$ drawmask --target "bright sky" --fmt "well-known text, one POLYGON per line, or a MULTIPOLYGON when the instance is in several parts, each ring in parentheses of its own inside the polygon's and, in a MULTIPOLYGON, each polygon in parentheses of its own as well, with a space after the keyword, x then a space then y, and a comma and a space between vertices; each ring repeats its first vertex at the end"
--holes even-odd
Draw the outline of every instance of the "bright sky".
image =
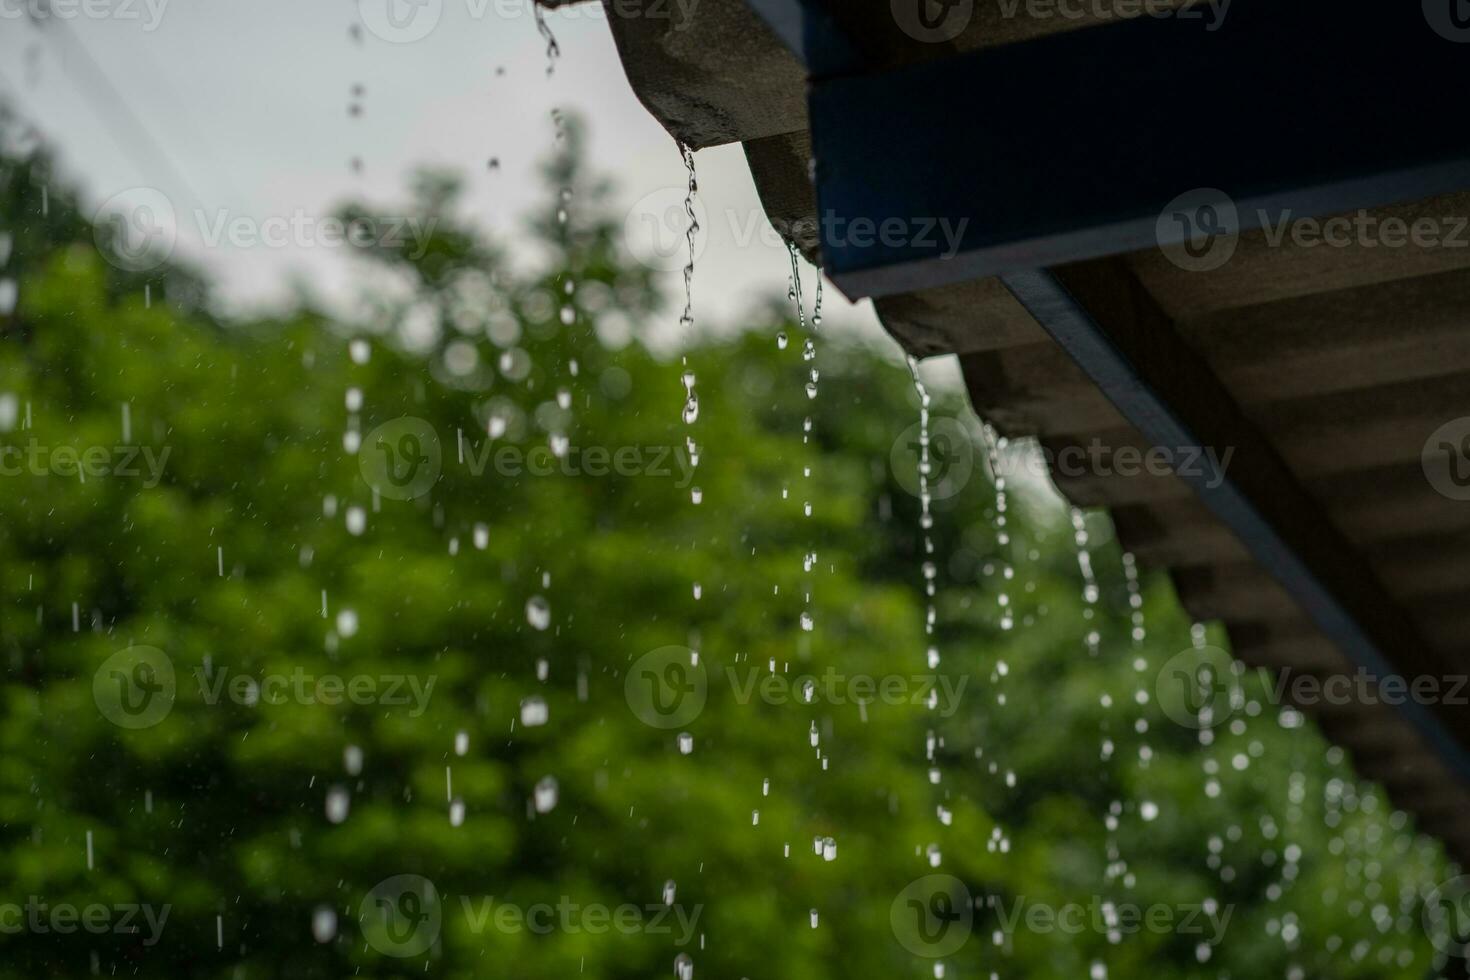
MULTIPOLYGON (((666 225, 683 196, 687 176, 673 140, 634 97, 598 3, 584 3, 546 13, 562 54, 552 77, 528 0, 0 0, 0 92, 43 136, 88 207, 160 193, 172 209, 177 235, 175 252, 210 271, 219 298, 231 308, 272 307, 289 301, 293 278, 332 304, 357 294, 351 284, 366 271, 339 246, 322 244, 319 221, 350 197, 391 204, 404 198, 407 175, 424 164, 455 168, 467 176, 467 205, 480 223, 507 238, 519 227, 528 202, 542 200, 534 165, 554 146, 553 107, 580 113, 588 123, 593 165, 614 179, 621 207, 629 208, 633 253, 653 256, 671 291, 682 290, 682 226, 655 239, 648 227, 649 202, 666 225), (272 219, 305 228, 276 245, 218 234, 238 218, 262 232, 272 219), (42 29, 26 13, 49 4, 53 14, 42 29)), ((740 146, 705 149, 696 155, 705 229, 695 275, 696 313, 703 327, 739 325, 742 312, 765 296, 785 294, 789 256, 765 220, 740 146)), ((853 306, 832 287, 825 291, 824 330, 861 333, 900 358, 899 347, 884 335, 868 301, 853 306)), ((931 386, 962 385, 955 357, 926 360, 923 371, 931 386)), ((679 341, 676 315, 651 338, 663 346, 679 341)), ((815 285, 812 269, 803 268, 808 309, 815 285)))
MULTIPOLYGON (((631 93, 598 3, 547 14, 564 54, 551 80, 529 0, 416 0, 425 8, 401 35, 426 34, 415 40, 390 41, 396 28, 383 17, 389 2, 412 14, 414 0, 344 0, 310 3, 276 0, 51 0, 56 22, 38 30, 22 12, 43 0, 0 0, 0 88, 41 131, 93 206, 139 186, 157 189, 174 205, 179 252, 211 269, 226 300, 246 305, 283 299, 291 272, 329 293, 341 291, 353 267, 340 249, 319 244, 207 244, 210 229, 226 218, 318 220, 353 193, 378 201, 402 200, 405 175, 422 163, 452 166, 469 175, 470 207, 487 226, 509 233, 528 201, 539 199, 533 164, 552 147, 552 107, 578 110, 589 122, 594 161, 616 180, 624 207, 658 191, 683 194, 684 172, 674 143, 631 93), (79 44, 102 71, 94 85, 87 61, 73 46, 79 44), (349 166, 355 156, 364 162, 360 177, 349 166), (360 117, 348 114, 354 100, 363 106, 360 117)), ((702 315, 728 322, 763 292, 785 289, 788 261, 782 246, 750 230, 766 228, 740 148, 723 146, 697 154, 703 203, 713 219, 695 282, 702 315)), ((830 289, 832 322, 874 324, 868 303, 859 315, 841 316, 841 302, 830 289)))

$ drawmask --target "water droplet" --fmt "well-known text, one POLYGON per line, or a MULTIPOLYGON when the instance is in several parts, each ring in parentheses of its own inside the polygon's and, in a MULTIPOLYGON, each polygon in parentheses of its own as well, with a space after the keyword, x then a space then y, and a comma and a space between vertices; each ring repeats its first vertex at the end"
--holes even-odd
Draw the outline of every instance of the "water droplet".
POLYGON ((1141 818, 1147 822, 1151 822, 1157 818, 1159 814, 1158 805, 1151 801, 1144 801, 1140 806, 1139 810, 1141 818))
POLYGON ((546 724, 549 716, 548 705, 541 696, 531 696, 522 701, 520 707, 520 716, 521 724, 526 727, 536 727, 546 724))
POLYGON ((348 775, 356 776, 362 772, 364 758, 362 749, 355 745, 349 745, 344 748, 343 757, 344 769, 348 775))
POLYGON ((544 597, 537 595, 529 598, 526 603, 525 610, 528 623, 538 631, 544 631, 549 627, 551 619, 549 604, 544 597))
POLYGON ((692 753, 694 746, 694 738, 692 734, 687 732, 682 732, 677 737, 678 750, 681 754, 688 755, 692 753))
POLYGON ((548 813, 556 807, 559 799, 559 785, 555 777, 548 775, 539 780, 534 787, 533 796, 533 804, 537 813, 543 814, 548 813))
POLYGON ((469 733, 463 729, 456 732, 454 740, 454 751, 456 756, 464 757, 467 753, 469 748, 469 733))
POLYGON ((338 922, 336 911, 329 905, 318 905, 313 912, 311 923, 312 935, 316 942, 325 944, 332 941, 337 935, 338 922))
POLYGON ((697 505, 702 503, 703 497, 702 489, 698 487, 693 487, 691 490, 691 499, 693 504, 697 505))
POLYGON ((354 338, 349 345, 349 352, 350 358, 355 364, 364 365, 370 361, 371 355, 371 346, 367 340, 360 338, 354 338))
POLYGON ((329 789, 326 799, 326 817, 332 824, 341 824, 347 818, 350 807, 350 797, 347 789, 339 785, 334 785, 329 789))
POLYGON ((457 798, 450 802, 449 815, 449 820, 452 827, 461 827, 464 821, 466 811, 464 801, 457 798))
POLYGON ((359 625, 358 617, 354 610, 345 607, 337 614, 336 621, 337 633, 344 638, 350 638, 357 633, 359 625))

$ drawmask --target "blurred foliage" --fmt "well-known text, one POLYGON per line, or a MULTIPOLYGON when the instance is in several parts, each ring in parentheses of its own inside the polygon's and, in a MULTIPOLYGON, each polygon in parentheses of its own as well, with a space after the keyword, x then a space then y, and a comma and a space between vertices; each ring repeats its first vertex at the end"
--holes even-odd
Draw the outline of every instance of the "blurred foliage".
MULTIPOLYGON (((413 213, 434 230, 425 247, 364 250, 379 284, 363 322, 340 323, 307 309, 283 319, 216 322, 194 277, 172 265, 142 274, 115 269, 40 153, 7 157, 0 172, 0 229, 18 302, 0 321, 0 439, 6 446, 149 447, 162 479, 26 472, 0 481, 0 901, 168 906, 162 935, 0 930, 0 976, 641 978, 670 975, 682 953, 702 978, 934 977, 935 966, 898 943, 889 909, 908 883, 934 872, 956 875, 980 902, 971 939, 945 962, 947 976, 1122 977, 1424 977, 1432 950, 1420 924, 1421 894, 1449 874, 1440 851, 1250 677, 1234 716, 1206 735, 1168 721, 1152 696, 1159 667, 1193 641, 1165 578, 1144 576, 1137 637, 1123 564, 1104 516, 1087 520, 1099 595, 1087 602, 1068 515, 1052 498, 1014 479, 1004 544, 978 429, 958 396, 940 392, 932 412, 970 431, 971 476, 947 460, 933 507, 935 554, 923 555, 912 470, 918 402, 906 369, 889 354, 795 322, 777 303, 743 334, 692 337, 686 355, 701 401, 697 423, 683 424, 684 370, 643 343, 650 323, 677 318, 649 273, 622 254, 607 185, 585 171, 577 122, 569 118, 546 171, 548 198, 514 248, 493 241, 458 214, 456 179, 427 172, 414 183, 413 213), (912 683, 933 644, 959 709, 946 717, 917 703, 740 699, 747 679, 835 671, 912 683), (698 650, 710 688, 686 755, 675 732, 641 724, 623 695, 630 663, 669 644, 698 650), (1229 923, 1217 945, 1210 934, 1002 929, 1017 906, 1211 904, 1229 923), (503 931, 474 917, 482 903, 660 906, 669 881, 694 931, 503 931), (428 494, 407 502, 376 497, 361 473, 359 447, 378 426, 405 415, 427 420, 440 437, 443 473, 428 494), (164 650, 177 675, 177 699, 160 724, 130 731, 104 718, 92 682, 106 659, 136 643, 164 650), (444 926, 426 954, 395 959, 365 940, 358 912, 378 881, 405 873, 434 882, 444 926), (206 697, 216 683, 291 673, 432 682, 424 704, 326 704, 206 697), (563 436, 572 461, 637 450, 637 474, 500 472, 500 450, 544 461, 563 436), (936 565, 935 635, 926 637, 922 562, 936 565), (809 400, 803 343, 817 341, 820 394, 809 400), (546 724, 521 724, 523 700, 545 698, 546 724), (558 785, 555 807, 531 805, 546 776, 558 785), (328 798, 351 798, 345 820, 328 819, 328 798), (527 605, 549 606, 549 628, 534 628, 527 605), (1016 626, 1000 628, 1004 592, 1016 626), (314 939, 313 918, 338 919, 314 939)), ((344 217, 384 216, 359 202, 344 217)))

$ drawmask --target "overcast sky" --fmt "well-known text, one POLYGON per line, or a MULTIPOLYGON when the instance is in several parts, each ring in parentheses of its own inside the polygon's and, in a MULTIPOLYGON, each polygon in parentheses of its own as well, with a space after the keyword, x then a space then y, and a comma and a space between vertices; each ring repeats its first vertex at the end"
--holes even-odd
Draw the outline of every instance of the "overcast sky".
MULTIPOLYGON (((318 218, 351 194, 381 201, 401 200, 406 173, 423 163, 453 166, 469 176, 469 206, 486 226, 508 233, 536 193, 534 162, 551 148, 553 106, 578 111, 588 118, 595 165, 615 178, 624 207, 660 190, 672 195, 685 182, 682 164, 671 139, 637 101, 625 77, 597 3, 548 14, 563 55, 551 80, 528 0, 420 0, 425 9, 404 28, 382 18, 387 0, 250 0, 86 0, 105 16, 90 16, 80 0, 50 0, 57 21, 41 31, 22 14, 35 0, 0 0, 0 86, 59 154, 66 173, 80 183, 90 207, 136 187, 156 188, 175 206, 179 252, 209 267, 227 301, 248 304, 282 299, 292 269, 327 291, 341 290, 352 267, 338 247, 206 245, 193 211, 203 208, 206 228, 224 218, 318 218), (102 71, 95 77, 72 45, 80 45, 102 71), (364 162, 360 177, 349 166, 355 156, 364 162), (362 104, 360 117, 348 114, 353 101, 362 104)), ((699 308, 712 319, 731 320, 763 291, 785 290, 787 256, 767 235, 741 243, 758 203, 740 148, 723 146, 697 154, 703 201, 713 220, 697 274, 699 308)), ((837 323, 873 323, 870 312, 839 316, 841 303, 829 289, 837 323)), ((410 14, 413 0, 392 0, 410 14)))

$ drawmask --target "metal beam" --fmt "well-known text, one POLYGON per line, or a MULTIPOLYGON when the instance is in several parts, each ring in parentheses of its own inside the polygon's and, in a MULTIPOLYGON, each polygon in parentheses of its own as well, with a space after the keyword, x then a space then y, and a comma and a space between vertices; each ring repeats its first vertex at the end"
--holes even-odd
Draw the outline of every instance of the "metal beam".
POLYGON ((817 0, 748 0, 769 17, 806 26, 798 44, 789 28, 781 33, 813 72, 809 101, 824 267, 850 297, 876 296, 1186 241, 1301 217, 1367 208, 1470 187, 1470 127, 1455 125, 1445 113, 1470 75, 1470 44, 1457 44, 1434 28, 1418 2, 1346 7, 1337 0, 1233 0, 1220 22, 1205 16, 1143 17, 875 73, 830 75, 827 51, 841 49, 849 63, 859 46, 817 0), (1221 191, 1236 211, 1166 213, 1180 195, 1203 187, 1221 191))
MULTIPOLYGON (((1256 561, 1286 589, 1318 627, 1349 659, 1379 679, 1424 675, 1442 677, 1450 673, 1418 636, 1418 630, 1371 574, 1367 562, 1322 513, 1269 443, 1244 416, 1220 381, 1184 342, 1121 260, 1102 260, 1058 270, 1034 270, 1003 275, 1005 285, 1135 427, 1155 446, 1233 449, 1229 465, 1221 469, 1208 454, 1190 473, 1179 473, 1211 511, 1236 533, 1256 561)), ((1452 772, 1470 784, 1470 718, 1441 714, 1409 697, 1396 707, 1452 772)))
MULTIPOLYGON (((1447 125, 1443 105, 1470 75, 1470 45, 1456 44, 1419 4, 1386 4, 1358 12, 1332 0, 1235 0, 1212 30, 1203 18, 1144 18, 869 74, 854 73, 856 44, 819 0, 748 0, 765 14, 811 73, 809 104, 823 267, 851 298, 899 293, 998 274, 1009 290, 1136 428, 1155 446, 1233 448, 1228 471, 1207 464, 1185 480, 1346 657, 1381 679, 1407 674, 1443 676, 1448 672, 1358 554, 1122 262, 1099 257, 1200 239, 1186 221, 1171 221, 1170 206, 1185 192, 1216 188, 1237 211, 1213 230, 1232 233, 1280 220, 1382 205, 1470 187, 1470 129, 1447 125), (832 62, 812 58, 823 46, 845 52, 832 62)), ((1470 784, 1470 720, 1407 700, 1398 710, 1456 776, 1470 784)))

